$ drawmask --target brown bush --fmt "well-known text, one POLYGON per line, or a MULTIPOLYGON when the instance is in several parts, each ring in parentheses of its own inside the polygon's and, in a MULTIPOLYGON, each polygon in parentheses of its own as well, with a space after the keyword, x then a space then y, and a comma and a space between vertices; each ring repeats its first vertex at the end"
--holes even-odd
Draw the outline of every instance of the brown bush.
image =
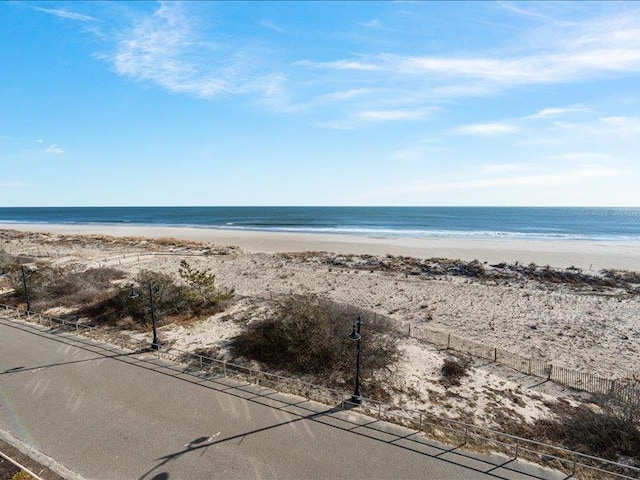
POLYGON ((614 279, 617 284, 640 284, 640 272, 624 270, 609 269, 601 270, 601 274, 606 278, 614 279))
POLYGON ((602 270, 599 275, 588 272, 586 273, 575 267, 564 269, 548 266, 541 267, 533 263, 526 266, 517 261, 512 264, 504 262, 487 266, 478 260, 468 261, 436 257, 424 259, 404 256, 380 256, 339 254, 324 252, 279 253, 281 259, 324 264, 332 267, 373 271, 398 272, 407 275, 415 275, 434 276, 447 275, 469 277, 479 280, 493 280, 504 279, 531 280, 544 284, 563 284, 579 289, 584 287, 625 288, 631 294, 640 294, 640 272, 617 270, 602 270))
POLYGON ((468 362, 464 362, 460 360, 450 358, 446 358, 443 362, 441 369, 441 374, 443 382, 450 385, 460 385, 460 379, 467 375, 468 362))
POLYGON ((350 306, 336 303, 328 300, 304 296, 292 296, 277 302, 275 312, 270 318, 250 324, 246 330, 231 341, 236 355, 258 361, 270 367, 296 374, 305 374, 333 386, 342 385, 354 377, 356 345, 348 336, 356 319, 362 316, 361 373, 363 392, 375 390, 374 373, 388 368, 398 359, 397 335, 390 320, 379 315, 350 306))
POLYGON ((231 295, 224 291, 217 296, 203 300, 202 296, 194 293, 190 286, 176 284, 172 276, 159 272, 144 270, 137 275, 135 282, 119 289, 113 294, 82 309, 79 313, 84 316, 90 317, 95 324, 116 325, 124 319, 129 318, 133 321, 131 327, 145 328, 152 322, 150 306, 152 297, 158 325, 170 323, 176 320, 214 314, 223 310, 231 295), (135 298, 131 298, 132 289, 138 294, 135 298), (150 286, 153 293, 148 292, 150 286))
POLYGON ((623 418, 606 410, 596 412, 585 406, 580 406, 560 415, 558 419, 548 420, 542 420, 536 423, 531 432, 534 438, 561 444, 567 448, 589 455, 604 458, 615 461, 620 461, 623 456, 631 458, 636 465, 640 465, 640 432, 636 423, 629 422, 623 418))
MULTIPOLYGON (((124 278, 125 273, 119 270, 110 268, 92 268, 82 271, 80 266, 74 265, 64 268, 54 268, 47 266, 39 266, 35 269, 25 267, 25 272, 29 297, 32 309, 41 311, 55 306, 74 307, 78 305, 94 302, 99 298, 104 296, 105 292, 114 287, 112 281, 124 278)), ((14 291, 12 303, 21 302, 24 297, 24 289, 21 270, 19 265, 13 265, 9 273, 14 291)))

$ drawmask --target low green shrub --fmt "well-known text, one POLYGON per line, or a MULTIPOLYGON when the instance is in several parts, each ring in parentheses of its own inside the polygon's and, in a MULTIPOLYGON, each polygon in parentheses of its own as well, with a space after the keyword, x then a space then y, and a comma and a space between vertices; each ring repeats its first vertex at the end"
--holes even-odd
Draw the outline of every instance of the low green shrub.
POLYGON ((215 276, 209 269, 200 270, 192 268, 186 260, 182 260, 178 271, 180 276, 186 284, 188 288, 188 294, 191 298, 191 304, 196 305, 201 304, 202 308, 207 309, 211 308, 233 297, 234 293, 234 289, 219 289, 216 285, 215 280, 215 276))

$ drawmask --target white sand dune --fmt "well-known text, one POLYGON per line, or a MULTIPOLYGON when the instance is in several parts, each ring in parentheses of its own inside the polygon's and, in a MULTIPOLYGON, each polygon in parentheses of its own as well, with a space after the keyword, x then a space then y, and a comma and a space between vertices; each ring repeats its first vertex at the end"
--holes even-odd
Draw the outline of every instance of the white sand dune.
MULTIPOLYGON (((31 249, 56 253, 49 258, 56 263, 110 264, 125 269, 131 277, 144 268, 176 274, 181 255, 132 255, 146 248, 143 241, 105 246, 92 240, 69 242, 56 241, 60 234, 101 234, 155 238, 169 237, 243 247, 226 255, 192 256, 187 259, 196 268, 207 268, 216 273, 218 285, 233 287, 241 299, 234 309, 257 316, 264 315, 260 300, 294 293, 315 294, 371 310, 395 319, 404 330, 409 324, 420 325, 563 366, 604 376, 621 377, 640 377, 640 367, 637 361, 640 345, 640 297, 636 295, 520 280, 483 281, 459 276, 406 276, 401 272, 359 270, 314 262, 306 256, 282 256, 274 252, 331 251, 340 253, 397 254, 430 257, 452 257, 491 262, 508 261, 533 262, 566 268, 572 265, 594 271, 608 267, 640 270, 640 246, 586 242, 499 241, 439 239, 417 240, 322 236, 173 228, 48 225, 0 225, 26 232, 50 232, 48 240, 37 237, 4 240, 3 248, 12 253, 27 252, 31 249)), ((447 354, 413 339, 403 343, 404 361, 398 367, 397 380, 404 390, 418 392, 404 397, 405 404, 437 413, 480 420, 492 425, 497 411, 505 405, 519 418, 525 421, 548 415, 548 399, 573 396, 569 390, 550 384, 530 389, 540 379, 528 379, 513 371, 493 366, 476 367, 459 387, 445 391, 438 381, 442 360, 447 354)), ((224 313, 189 326, 163 327, 162 335, 178 347, 190 350, 215 347, 223 354, 225 342, 239 331, 239 323, 227 321, 224 313)))

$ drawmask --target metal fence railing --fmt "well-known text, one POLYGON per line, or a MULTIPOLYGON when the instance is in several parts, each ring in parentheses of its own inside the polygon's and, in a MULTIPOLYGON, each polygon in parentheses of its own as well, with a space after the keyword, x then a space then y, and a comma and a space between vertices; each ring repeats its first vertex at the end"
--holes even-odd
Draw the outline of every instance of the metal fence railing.
MULTIPOLYGON (((0 304, 0 314, 4 311, 4 315, 11 316, 8 318, 19 319, 29 321, 43 326, 47 326, 52 329, 61 329, 68 332, 73 332, 96 340, 96 329, 89 325, 85 325, 77 321, 73 321, 30 312, 22 312, 8 305, 0 304)), ((98 340, 109 340, 109 342, 121 348, 136 351, 149 345, 148 343, 137 340, 124 335, 115 335, 108 339, 102 338, 98 340)))
MULTIPOLYGON (((599 472, 617 478, 640 479, 640 468, 588 455, 561 447, 539 442, 460 421, 440 417, 425 411, 406 409, 398 406, 366 398, 359 408, 362 412, 376 419, 404 426, 435 440, 454 443, 460 447, 474 447, 509 455, 513 459, 524 459, 539 463, 543 461, 548 466, 562 471, 569 476, 585 474, 592 478, 592 473, 599 472)), ((161 358, 189 366, 199 371, 233 378, 242 381, 327 404, 348 404, 349 393, 310 383, 300 379, 267 372, 250 367, 170 347, 163 347, 157 351, 151 350, 161 358)), ((38 314, 26 314, 6 305, 0 305, 0 312, 4 309, 7 318, 26 320, 92 337, 96 330, 90 326, 38 314)), ((120 336, 115 343, 123 348, 136 350, 150 347, 149 342, 141 342, 120 336)), ((453 348, 450 341, 449 348, 453 348)))

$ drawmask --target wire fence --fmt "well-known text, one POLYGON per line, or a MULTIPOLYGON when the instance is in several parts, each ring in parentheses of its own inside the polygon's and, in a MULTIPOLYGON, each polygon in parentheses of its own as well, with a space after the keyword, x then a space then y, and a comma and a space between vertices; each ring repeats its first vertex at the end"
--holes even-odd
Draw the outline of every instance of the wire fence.
POLYGON ((607 378, 542 361, 525 357, 503 349, 482 344, 447 333, 428 329, 411 327, 409 331, 409 336, 428 342, 444 349, 448 349, 468 354, 494 362, 514 369, 525 374, 534 376, 579 390, 595 394, 608 395, 619 399, 628 404, 640 406, 640 382, 634 379, 617 379, 607 378))
MULTIPOLYGON (((385 421, 406 427, 414 431, 412 435, 402 437, 407 440, 417 433, 423 433, 425 437, 462 447, 471 448, 505 454, 512 460, 522 459, 545 465, 563 472, 569 476, 583 476, 593 479, 593 473, 599 472, 615 478, 640 479, 640 468, 584 454, 564 448, 535 441, 487 428, 437 416, 428 412, 404 408, 364 397, 363 404, 357 406, 363 413, 380 421, 385 421)), ((158 350, 151 350, 149 342, 143 342, 120 335, 111 339, 117 346, 134 351, 145 350, 155 353, 158 357, 184 365, 191 369, 211 375, 217 375, 268 388, 276 392, 284 392, 326 404, 339 404, 344 410, 350 404, 348 392, 310 383, 298 378, 280 375, 171 347, 162 347, 158 350)), ((95 338, 96 330, 92 326, 44 315, 22 312, 9 306, 0 304, 0 309, 4 309, 5 317, 10 318, 31 321, 58 331, 62 330, 95 338)), ((447 336, 449 348, 453 348, 452 339, 447 336)))

